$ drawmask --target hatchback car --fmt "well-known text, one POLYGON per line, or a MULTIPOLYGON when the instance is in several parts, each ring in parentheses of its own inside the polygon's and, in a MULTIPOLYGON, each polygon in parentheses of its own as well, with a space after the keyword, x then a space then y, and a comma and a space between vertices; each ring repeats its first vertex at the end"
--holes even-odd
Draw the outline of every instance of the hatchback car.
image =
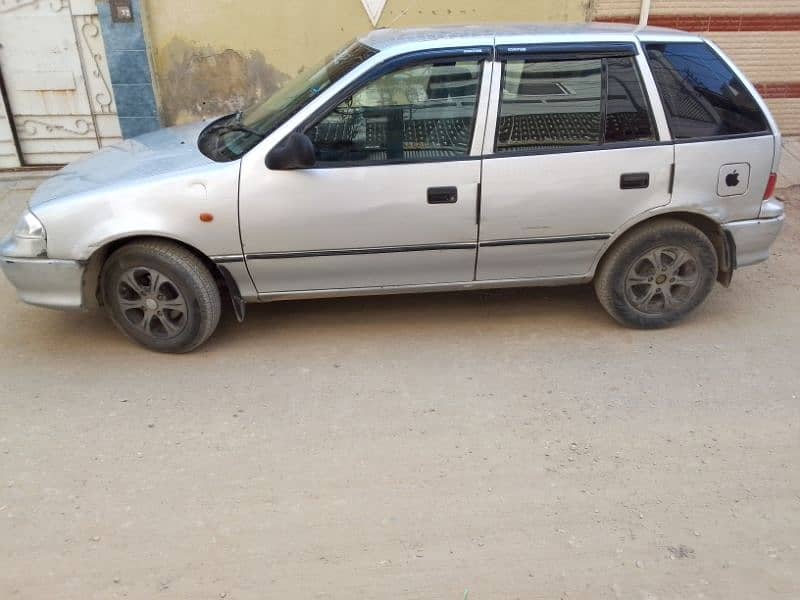
POLYGON ((699 37, 673 30, 607 25, 517 26, 375 31, 334 54, 318 68, 307 69, 260 105, 207 122, 166 129, 132 139, 68 166, 37 189, 13 233, 0 245, 1 266, 25 302, 63 310, 102 305, 123 333, 152 350, 186 353, 203 343, 217 326, 225 296, 241 321, 248 303, 325 297, 594 282, 599 301, 617 322, 639 328, 659 328, 678 322, 704 301, 716 281, 729 286, 734 269, 765 260, 784 220, 783 205, 773 197, 781 145, 778 127, 752 84, 714 44, 699 37))

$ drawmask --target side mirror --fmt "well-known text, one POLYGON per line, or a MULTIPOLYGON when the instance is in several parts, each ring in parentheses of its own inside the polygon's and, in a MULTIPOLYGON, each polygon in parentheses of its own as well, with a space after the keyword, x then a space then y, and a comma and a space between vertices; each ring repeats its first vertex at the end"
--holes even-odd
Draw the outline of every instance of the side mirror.
POLYGON ((290 170, 313 167, 316 163, 315 149, 312 140, 306 135, 299 132, 293 132, 269 152, 266 158, 266 166, 271 170, 290 170))

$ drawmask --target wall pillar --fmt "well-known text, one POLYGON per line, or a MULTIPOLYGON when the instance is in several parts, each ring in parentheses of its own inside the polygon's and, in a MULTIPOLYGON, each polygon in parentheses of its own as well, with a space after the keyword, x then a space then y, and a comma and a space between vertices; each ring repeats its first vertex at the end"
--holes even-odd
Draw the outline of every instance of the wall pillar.
POLYGON ((133 21, 129 22, 113 22, 111 14, 111 8, 108 0, 97 0, 97 5, 103 38, 107 49, 109 69, 123 137, 130 138, 155 130, 161 127, 144 31, 142 10, 139 0, 132 0, 133 21))
POLYGON ((639 25, 644 26, 648 25, 650 11, 651 5, 651 0, 642 0, 641 8, 640 10, 639 25))

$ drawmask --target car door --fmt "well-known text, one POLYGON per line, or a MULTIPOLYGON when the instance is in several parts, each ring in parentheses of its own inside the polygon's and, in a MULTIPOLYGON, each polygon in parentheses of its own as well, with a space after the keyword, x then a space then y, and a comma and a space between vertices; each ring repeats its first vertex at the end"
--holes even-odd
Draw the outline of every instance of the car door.
POLYGON ((499 91, 493 95, 483 172, 483 193, 477 280, 577 277, 589 273, 597 256, 612 234, 634 216, 670 202, 671 175, 674 151, 664 126, 660 138, 643 81, 642 58, 635 43, 603 43, 518 46, 498 46, 493 87, 499 91))
POLYGON ((280 171, 244 164, 240 186, 240 215, 242 242, 247 264, 259 294, 431 284, 473 280, 477 242, 477 211, 483 126, 488 105, 489 72, 483 73, 490 48, 471 48, 406 55, 383 64, 333 98, 325 108, 308 118, 300 128, 314 143, 317 164, 309 169, 280 171))

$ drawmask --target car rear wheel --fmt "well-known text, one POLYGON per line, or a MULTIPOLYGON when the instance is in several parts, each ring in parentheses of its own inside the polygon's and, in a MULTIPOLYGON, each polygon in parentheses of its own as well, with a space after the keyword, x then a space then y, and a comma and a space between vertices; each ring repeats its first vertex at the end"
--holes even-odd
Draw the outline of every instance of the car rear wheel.
POLYGON ((209 338, 216 328, 221 314, 221 302, 219 290, 209 270, 193 253, 178 244, 159 240, 133 242, 114 252, 105 263, 102 273, 102 291, 104 304, 113 322, 129 338, 154 351, 173 353, 184 353, 195 349, 209 338))
POLYGON ((717 277, 718 263, 715 249, 706 235, 692 225, 676 220, 661 220, 642 226, 621 239, 604 258, 595 279, 595 290, 601 304, 614 319, 627 326, 646 329, 666 327, 682 320, 704 301, 712 289, 717 277))

